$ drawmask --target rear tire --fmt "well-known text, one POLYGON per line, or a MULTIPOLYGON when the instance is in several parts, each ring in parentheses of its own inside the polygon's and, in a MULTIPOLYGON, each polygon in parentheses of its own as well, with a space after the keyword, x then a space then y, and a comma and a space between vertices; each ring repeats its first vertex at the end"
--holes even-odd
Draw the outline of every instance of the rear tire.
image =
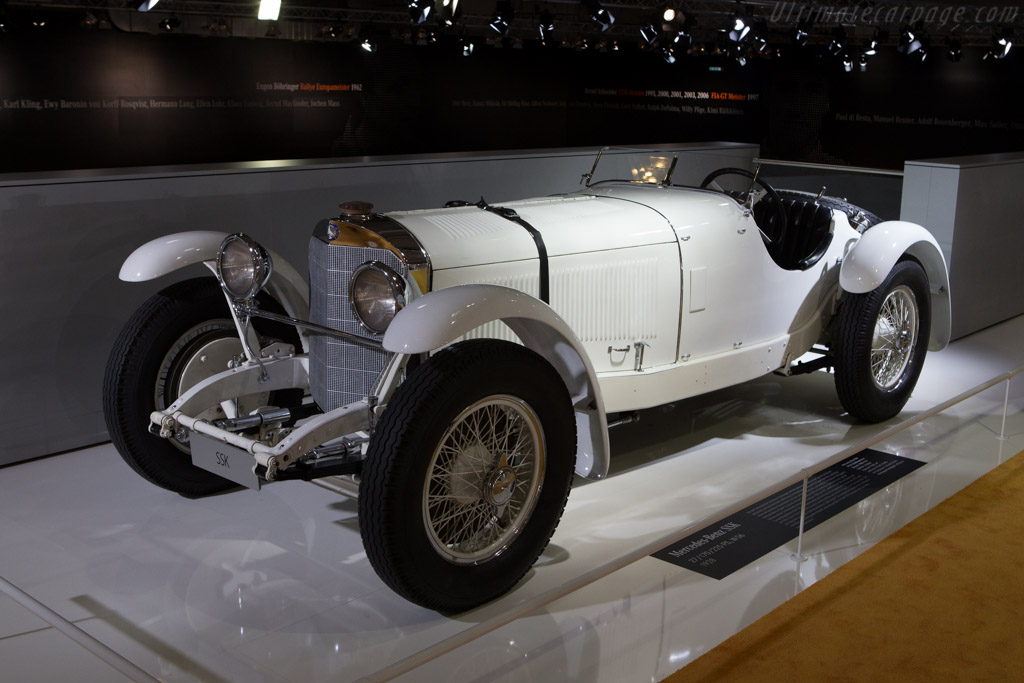
POLYGON ((866 422, 881 422, 898 414, 907 402, 918 380, 927 350, 930 325, 930 297, 927 276, 917 261, 907 260, 896 264, 883 283, 870 292, 863 294, 845 294, 840 308, 837 342, 834 348, 836 386, 841 403, 850 414, 866 422))

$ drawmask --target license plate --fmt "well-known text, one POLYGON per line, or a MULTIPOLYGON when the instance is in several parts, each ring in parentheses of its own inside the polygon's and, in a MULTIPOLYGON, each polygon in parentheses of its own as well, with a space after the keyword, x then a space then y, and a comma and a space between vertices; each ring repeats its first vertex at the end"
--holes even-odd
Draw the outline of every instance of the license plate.
POLYGON ((189 439, 193 464, 230 481, 258 491, 261 485, 259 477, 254 473, 255 461, 253 455, 242 449, 193 431, 189 439))

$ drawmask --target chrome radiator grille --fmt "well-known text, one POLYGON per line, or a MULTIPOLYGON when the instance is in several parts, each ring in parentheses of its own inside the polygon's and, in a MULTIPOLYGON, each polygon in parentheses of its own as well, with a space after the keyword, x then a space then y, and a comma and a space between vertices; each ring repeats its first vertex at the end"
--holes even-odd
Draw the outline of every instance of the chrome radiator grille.
MULTIPOLYGON (((350 279, 354 270, 367 261, 378 261, 390 267, 404 278, 407 270, 401 259, 388 250, 332 245, 314 236, 310 241, 309 253, 310 291, 310 312, 312 322, 342 331, 365 336, 373 336, 357 322, 351 309, 348 296, 350 279)), ((314 335, 310 347, 309 379, 313 398, 324 412, 361 400, 372 392, 375 383, 392 355, 388 352, 353 345, 322 335, 314 335)))

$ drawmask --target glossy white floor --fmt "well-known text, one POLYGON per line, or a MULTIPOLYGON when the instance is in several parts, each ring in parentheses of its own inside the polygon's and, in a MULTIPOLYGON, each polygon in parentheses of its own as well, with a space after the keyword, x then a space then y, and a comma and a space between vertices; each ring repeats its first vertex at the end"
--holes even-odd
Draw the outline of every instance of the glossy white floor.
MULTIPOLYGON (((1024 448, 1024 375, 1011 382, 1005 441, 1000 439, 1005 382, 875 447, 926 461, 929 465, 808 533, 802 545, 806 561, 797 563, 792 542, 719 582, 647 556, 445 654, 443 643, 476 625, 501 618, 523 602, 608 565, 624 555, 816 463, 887 426, 857 425, 842 415, 829 375, 819 373, 793 378, 769 377, 721 392, 643 413, 640 422, 613 430, 613 476, 575 489, 553 542, 524 582, 504 599, 453 620, 411 605, 391 593, 376 577, 362 552, 354 503, 315 485, 291 482, 194 501, 154 488, 133 474, 109 444, 5 468, 0 473, 0 576, 149 674, 163 680, 304 681, 383 679, 414 664, 400 681, 655 681, 663 678, 1024 448)), ((0 680, 118 681, 122 674, 10 598, 0 592, 0 680)), ((1023 316, 973 335, 928 358, 917 391, 899 421, 1024 363, 1023 316)))

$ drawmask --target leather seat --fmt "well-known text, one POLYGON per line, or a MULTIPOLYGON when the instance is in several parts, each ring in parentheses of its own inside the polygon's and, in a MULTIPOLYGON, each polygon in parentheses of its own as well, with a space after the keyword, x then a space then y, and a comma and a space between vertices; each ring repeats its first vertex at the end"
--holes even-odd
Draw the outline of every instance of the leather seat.
MULTIPOLYGON (((804 270, 815 264, 822 256, 831 242, 832 236, 831 225, 832 209, 819 204, 812 198, 785 196, 784 192, 779 192, 787 218, 787 226, 783 240, 772 244, 769 248, 770 255, 780 267, 789 270, 804 270)), ((773 224, 777 219, 777 214, 770 200, 760 202, 754 206, 754 218, 761 229, 770 237, 777 233, 773 224)))

